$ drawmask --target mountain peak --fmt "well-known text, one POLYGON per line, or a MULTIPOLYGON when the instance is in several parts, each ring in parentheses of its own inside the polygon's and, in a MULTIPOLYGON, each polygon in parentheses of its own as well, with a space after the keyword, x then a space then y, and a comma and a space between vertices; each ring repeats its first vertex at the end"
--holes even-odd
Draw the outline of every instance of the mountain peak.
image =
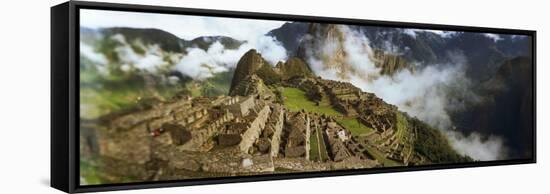
POLYGON ((277 63, 276 68, 276 69, 284 80, 290 79, 290 78, 298 76, 302 76, 306 77, 314 75, 310 68, 304 61, 299 58, 295 57, 290 57, 285 63, 281 62, 277 63))
POLYGON ((231 84, 230 90, 233 90, 239 83, 241 81, 248 76, 253 74, 263 66, 265 65, 269 65, 269 64, 255 49, 251 49, 244 54, 238 62, 235 71, 231 84))

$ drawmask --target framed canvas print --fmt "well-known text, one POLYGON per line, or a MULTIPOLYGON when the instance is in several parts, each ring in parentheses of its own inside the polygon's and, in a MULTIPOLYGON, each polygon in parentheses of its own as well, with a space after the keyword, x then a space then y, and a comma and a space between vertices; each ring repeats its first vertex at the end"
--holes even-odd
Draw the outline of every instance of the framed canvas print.
POLYGON ((51 129, 52 157, 52 186, 67 192, 80 192, 300 178, 531 163, 535 163, 535 60, 535 31, 349 19, 135 5, 72 1, 52 7, 51 39, 52 53, 52 125, 51 129))

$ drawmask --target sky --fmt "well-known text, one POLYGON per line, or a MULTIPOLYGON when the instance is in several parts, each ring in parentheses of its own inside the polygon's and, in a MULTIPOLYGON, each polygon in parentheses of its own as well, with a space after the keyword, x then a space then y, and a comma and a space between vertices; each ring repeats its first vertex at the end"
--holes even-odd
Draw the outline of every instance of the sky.
POLYGON ((196 16, 168 14, 120 11, 81 9, 80 18, 80 22, 81 26, 92 28, 119 27, 150 28, 155 28, 170 32, 179 37, 188 40, 201 36, 221 35, 236 38, 234 39, 245 40, 251 37, 257 37, 265 34, 271 30, 279 27, 285 23, 284 21, 261 20, 232 18, 196 16))

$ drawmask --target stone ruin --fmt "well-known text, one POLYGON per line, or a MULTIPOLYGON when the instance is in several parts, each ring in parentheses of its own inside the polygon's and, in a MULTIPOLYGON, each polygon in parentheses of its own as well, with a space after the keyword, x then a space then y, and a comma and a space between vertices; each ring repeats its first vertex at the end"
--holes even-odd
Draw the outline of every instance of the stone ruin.
POLYGON ((239 147, 241 151, 246 153, 250 153, 253 145, 256 140, 260 135, 265 126, 266 122, 271 111, 268 105, 260 105, 260 104, 257 106, 261 107, 259 111, 255 112, 251 115, 248 115, 254 117, 255 118, 249 119, 248 125, 246 131, 242 134, 241 138, 242 138, 241 142, 239 143, 239 147))
POLYGON ((282 106, 278 104, 272 104, 271 109, 271 113, 266 123, 266 125, 260 136, 254 144, 256 150, 263 154, 269 153, 273 157, 277 157, 279 152, 279 148, 281 136, 282 131, 284 123, 284 110, 282 106))
POLYGON ((236 116, 240 117, 244 117, 248 115, 250 110, 254 107, 256 106, 256 97, 254 96, 250 96, 246 97, 240 98, 241 100, 235 103, 229 104, 228 102, 225 106, 226 110, 227 109, 236 116))
POLYGON ((287 117, 285 123, 284 131, 283 135, 285 140, 283 144, 280 144, 284 147, 282 149, 285 157, 304 157, 309 160, 309 153, 310 125, 309 116, 304 112, 297 112, 295 113, 287 113, 286 115, 287 117))
MULTIPOLYGON (((155 103, 151 108, 118 115, 109 119, 97 128, 98 143, 95 149, 90 146, 89 150, 96 150, 109 166, 109 171, 123 173, 122 169, 132 169, 131 176, 142 177, 152 177, 151 173, 158 173, 153 177, 160 180, 176 176, 217 176, 224 173, 228 174, 274 172, 276 167, 310 171, 337 168, 361 168, 379 166, 380 164, 367 149, 363 140, 352 137, 350 131, 338 124, 333 117, 303 111, 297 112, 288 112, 281 104, 275 103, 258 95, 247 96, 192 97, 180 96, 172 101, 155 103), (310 149, 319 149, 325 151, 328 158, 322 161, 310 161, 310 149), (317 141, 324 141, 315 148, 311 148, 310 140, 312 134, 317 136, 317 141)), ((356 117, 363 124, 376 130, 375 139, 382 143, 378 146, 372 146, 388 158, 408 164, 420 161, 407 144, 396 141, 395 115, 393 107, 386 105, 372 94, 357 92, 357 88, 345 83, 323 80, 309 76, 308 78, 294 78, 282 83, 296 86, 305 91, 309 99, 317 102, 326 100, 338 111, 349 117, 356 117)))

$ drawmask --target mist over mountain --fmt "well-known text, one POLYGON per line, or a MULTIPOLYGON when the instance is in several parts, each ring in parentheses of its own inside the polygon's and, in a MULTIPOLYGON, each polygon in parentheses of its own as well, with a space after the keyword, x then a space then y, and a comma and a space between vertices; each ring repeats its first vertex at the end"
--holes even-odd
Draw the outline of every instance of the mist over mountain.
MULTIPOLYGON (((375 49, 379 49, 402 57, 411 63, 415 63, 421 65, 438 65, 456 62, 456 53, 467 56, 467 68, 466 73, 471 79, 482 80, 490 79, 490 75, 495 73, 499 65, 506 60, 519 56, 528 56, 530 53, 530 40, 525 36, 518 35, 492 34, 468 32, 462 32, 397 28, 369 26, 358 26, 348 25, 349 28, 365 35, 365 38, 369 40, 369 46, 375 49)), ((298 46, 295 40, 301 41, 307 34, 309 23, 293 22, 288 22, 280 28, 272 30, 268 34, 283 42, 283 46, 290 52, 295 51, 294 56, 298 46)))

